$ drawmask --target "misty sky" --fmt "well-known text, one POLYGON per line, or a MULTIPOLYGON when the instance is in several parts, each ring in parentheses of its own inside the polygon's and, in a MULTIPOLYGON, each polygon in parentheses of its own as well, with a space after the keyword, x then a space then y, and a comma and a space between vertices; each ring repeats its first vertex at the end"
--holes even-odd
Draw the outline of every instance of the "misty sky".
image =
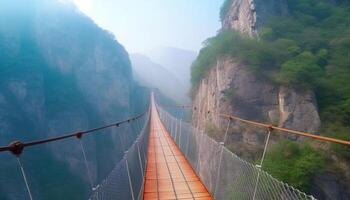
POLYGON ((83 12, 89 16, 98 24, 103 28, 113 32, 117 38, 126 48, 129 52, 144 52, 155 47, 162 46, 171 46, 195 51, 199 50, 204 40, 211 36, 215 35, 220 26, 219 17, 219 11, 223 0, 73 0, 83 12))

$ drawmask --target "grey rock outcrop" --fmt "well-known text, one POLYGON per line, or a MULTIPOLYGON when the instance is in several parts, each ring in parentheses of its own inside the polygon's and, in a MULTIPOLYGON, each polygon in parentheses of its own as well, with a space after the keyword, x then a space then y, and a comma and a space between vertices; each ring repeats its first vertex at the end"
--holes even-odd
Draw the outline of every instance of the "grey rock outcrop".
MULTIPOLYGON (((256 73, 251 71, 249 67, 237 61, 233 58, 223 56, 217 60, 216 66, 212 66, 206 77, 200 82, 193 99, 193 105, 196 109, 193 110, 193 123, 202 130, 205 130, 209 124, 223 130, 227 122, 216 115, 219 113, 226 114, 231 114, 245 119, 262 122, 301 131, 305 131, 313 133, 317 132, 321 124, 318 112, 316 99, 313 91, 306 89, 302 90, 275 84, 256 73)), ((233 0, 230 8, 226 14, 222 22, 223 25, 222 30, 233 29, 256 38, 259 29, 270 17, 283 15, 287 13, 287 5, 285 0, 233 0)), ((249 158, 253 159, 257 151, 261 150, 265 141, 266 134, 266 130, 262 130, 239 123, 234 122, 230 132, 229 142, 236 144, 235 152, 239 154, 246 154, 249 158)), ((301 139, 295 136, 289 135, 283 137, 288 137, 296 140, 301 139)), ((276 136, 273 141, 278 139, 276 136)))
MULTIPOLYGON (((320 119, 317 110, 317 105, 315 97, 312 91, 308 90, 297 90, 283 86, 275 85, 251 72, 246 66, 228 57, 218 59, 217 65, 212 67, 206 78, 203 79, 199 85, 198 90, 193 100, 193 104, 195 108, 193 114, 193 123, 202 130, 206 129, 208 123, 212 124, 222 129, 226 126, 226 121, 217 115, 218 113, 225 114, 231 114, 242 118, 276 125, 302 131, 312 132, 316 132, 320 125, 320 119)), ((266 130, 252 129, 243 124, 235 123, 232 129, 232 133, 229 139, 232 142, 238 142, 256 149, 262 148, 266 130)), ((245 149, 241 150, 237 149, 238 153, 244 153, 245 149)), ((297 137, 289 136, 290 138, 297 139, 297 137)))
POLYGON ((288 10, 286 0, 232 0, 232 3, 222 22, 222 26, 224 30, 229 29, 234 29, 240 32, 245 33, 253 37, 257 36, 259 28, 261 28, 266 21, 271 17, 284 15, 288 13, 288 10))

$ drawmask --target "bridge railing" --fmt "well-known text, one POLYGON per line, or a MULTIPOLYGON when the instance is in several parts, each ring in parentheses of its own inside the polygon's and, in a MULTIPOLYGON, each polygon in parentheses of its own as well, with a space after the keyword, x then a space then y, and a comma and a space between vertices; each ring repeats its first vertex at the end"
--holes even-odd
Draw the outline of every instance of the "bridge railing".
MULTIPOLYGON (((173 139, 178 145, 185 156, 213 196, 217 200, 226 199, 265 199, 267 200, 274 199, 278 200, 283 199, 315 199, 314 197, 298 190, 291 186, 276 179, 266 172, 262 170, 259 166, 254 165, 242 159, 230 151, 225 146, 225 142, 220 143, 211 138, 205 133, 193 127, 188 123, 176 118, 158 105, 158 109, 161 119, 169 131, 173 139)), ((230 124, 229 121, 224 137, 226 138, 230 124)))
POLYGON ((61 199, 65 198, 70 199, 83 199, 87 198, 100 200, 107 199, 142 199, 143 179, 146 163, 149 122, 149 111, 142 114, 121 121, 90 129, 73 132, 44 139, 26 142, 17 141, 13 142, 6 146, 0 147, 0 188, 7 192, 0 194, 0 199, 61 199), (104 166, 103 172, 99 173, 99 165, 108 163, 108 167, 104 166), (108 169, 114 168, 111 172, 108 169))
POLYGON ((134 200, 138 199, 142 199, 144 182, 144 177, 146 168, 147 158, 149 124, 149 115, 147 115, 144 125, 138 137, 129 149, 125 153, 122 159, 115 167, 111 172, 94 190, 90 198, 90 199, 95 200, 125 199, 125 200, 129 199, 134 200))

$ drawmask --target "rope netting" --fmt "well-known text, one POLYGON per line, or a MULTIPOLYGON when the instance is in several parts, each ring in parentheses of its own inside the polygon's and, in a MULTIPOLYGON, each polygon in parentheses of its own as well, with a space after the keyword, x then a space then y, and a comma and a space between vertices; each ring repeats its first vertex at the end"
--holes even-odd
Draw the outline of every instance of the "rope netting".
MULTIPOLYGON (((231 120, 228 120, 228 122, 224 138, 222 142, 217 142, 205 133, 191 126, 188 122, 184 122, 182 119, 178 119, 171 115, 158 105, 158 109, 161 119, 169 131, 172 137, 204 183, 215 199, 244 199, 269 200, 274 199, 278 200, 285 199, 315 199, 314 197, 306 194, 287 184, 276 179, 266 172, 261 169, 263 162, 262 158, 260 165, 254 165, 242 159, 235 154, 228 150, 225 146, 228 130, 230 126, 231 120)), ((267 145, 270 139, 267 136, 263 156, 265 156, 267 145)), ((272 130, 267 130, 269 136, 272 130)))

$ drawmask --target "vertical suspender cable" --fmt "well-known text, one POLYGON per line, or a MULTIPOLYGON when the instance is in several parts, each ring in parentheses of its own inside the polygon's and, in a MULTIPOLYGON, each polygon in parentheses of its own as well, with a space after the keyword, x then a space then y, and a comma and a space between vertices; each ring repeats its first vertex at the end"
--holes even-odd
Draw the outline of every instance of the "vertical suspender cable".
POLYGON ((181 110, 180 112, 180 116, 179 119, 180 117, 179 124, 179 133, 180 131, 179 136, 179 146, 182 151, 181 145, 181 141, 182 129, 181 131, 182 127, 182 116, 183 110, 181 110))
POLYGON ((140 165, 142 177, 144 177, 144 172, 143 168, 142 163, 140 152, 139 143, 137 143, 138 155, 140 165))
POLYGON ((173 131, 172 133, 172 123, 171 118, 169 113, 168 112, 167 117, 168 122, 169 126, 168 124, 170 133, 172 136, 173 131))
POLYGON ((182 129, 181 131, 182 125, 182 119, 180 119, 179 124, 179 146, 182 151, 181 145, 181 141, 182 129))
POLYGON ((192 132, 188 133, 188 136, 186 148, 186 156, 188 157, 189 152, 189 148, 190 136, 194 137, 193 136, 193 128, 189 127, 191 128, 189 130, 192 132))
POLYGON ((142 180, 142 184, 139 191, 137 199, 140 199, 140 196, 143 190, 144 180, 145 180, 143 167, 140 153, 139 142, 141 141, 138 141, 137 145, 138 155, 139 161, 141 172, 142 180))
POLYGON ((93 190, 94 192, 94 186, 93 182, 92 177, 89 166, 88 165, 86 154, 84 146, 81 140, 81 138, 79 138, 79 141, 80 145, 84 160, 85 165, 87 172, 88 177, 92 192, 93 190))
POLYGON ((127 175, 128 177, 130 190, 131 192, 132 200, 135 200, 134 195, 132 183, 130 175, 128 163, 127 158, 127 152, 124 154, 126 155, 125 159, 127 171, 127 175))
POLYGON ((87 173, 91 188, 93 191, 93 186, 94 188, 93 183, 92 176, 90 172, 90 168, 89 168, 86 155, 85 150, 85 149, 81 140, 79 140, 80 145, 84 160, 85 168, 86 166, 87 173))
POLYGON ((173 137, 173 122, 170 114, 168 112, 168 114, 169 128, 171 136, 173 137))
POLYGON ((214 196, 215 197, 218 185, 219 179, 220 179, 221 167, 222 160, 223 154, 224 146, 226 142, 229 129, 231 123, 231 119, 229 119, 228 123, 224 137, 224 139, 222 143, 221 144, 221 149, 220 153, 219 164, 217 172, 216 182, 213 194, 214 196))
MULTIPOLYGON (((261 161, 259 166, 257 167, 262 168, 263 163, 266 153, 270 137, 272 129, 273 128, 268 128, 268 135, 266 140, 264 149, 261 161)), ((253 200, 255 200, 257 191, 257 188, 259 183, 260 175, 260 171, 258 171, 258 173, 254 189, 253 200)))
POLYGON ((177 123, 176 118, 177 112, 176 111, 178 110, 175 110, 173 116, 172 117, 173 123, 174 137, 175 143, 177 139, 177 123))
POLYGON ((173 138, 176 138, 175 125, 176 127, 174 117, 170 115, 170 118, 172 122, 172 128, 173 138))
POLYGON ((31 192, 26 176, 25 171, 22 164, 19 156, 16 156, 17 161, 19 166, 21 170, 22 175, 25 183, 26 187, 30 200, 33 200, 31 192))

